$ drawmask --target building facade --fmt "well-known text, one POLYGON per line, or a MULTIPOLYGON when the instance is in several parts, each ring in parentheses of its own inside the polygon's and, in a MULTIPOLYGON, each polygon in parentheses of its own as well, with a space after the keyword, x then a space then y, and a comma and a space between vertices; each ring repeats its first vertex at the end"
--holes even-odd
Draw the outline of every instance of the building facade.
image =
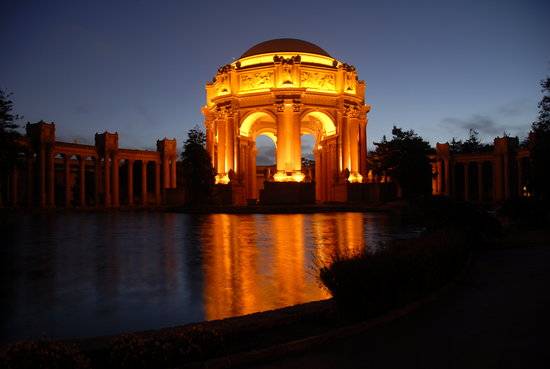
POLYGON ((365 82, 358 79, 355 68, 334 58, 318 46, 305 41, 293 39, 277 39, 261 43, 249 49, 237 60, 220 68, 212 82, 206 83, 206 104, 202 109, 205 119, 207 146, 216 174, 216 183, 239 187, 247 200, 258 199, 260 186, 257 182, 256 167, 256 138, 263 134, 274 141, 276 156, 276 169, 265 180, 276 182, 303 182, 311 180, 315 182, 315 197, 318 202, 337 200, 337 187, 343 183, 362 183, 367 173, 367 142, 366 137, 367 117, 370 107, 365 101, 365 82), (301 137, 306 134, 313 135, 315 142, 313 152, 315 159, 315 178, 309 179, 301 166, 301 137))
POLYGON ((49 208, 58 207, 89 207, 149 206, 161 204, 166 190, 176 188, 176 162, 177 156, 175 139, 165 139, 157 141, 157 151, 139 150, 120 148, 118 144, 118 133, 105 132, 95 135, 95 145, 88 145, 56 141, 55 123, 40 122, 26 125, 26 135, 20 141, 22 149, 18 165, 9 176, 6 197, 9 205, 49 208))
POLYGON ((436 195, 445 195, 461 200, 487 203, 504 201, 512 198, 530 196, 529 189, 529 149, 519 147, 518 138, 504 137, 496 137, 492 150, 485 152, 463 153, 452 153, 448 143, 436 144, 436 153, 432 158, 432 171, 433 175, 432 188, 432 193, 436 195))

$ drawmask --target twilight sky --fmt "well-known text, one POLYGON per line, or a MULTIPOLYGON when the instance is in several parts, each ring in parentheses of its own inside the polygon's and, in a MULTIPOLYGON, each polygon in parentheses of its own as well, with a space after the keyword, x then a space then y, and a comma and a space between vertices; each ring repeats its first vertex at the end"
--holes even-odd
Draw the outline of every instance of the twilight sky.
POLYGON ((367 102, 372 105, 367 133, 370 145, 391 131, 392 124, 413 129, 433 143, 467 135, 469 128, 477 128, 485 142, 504 132, 524 136, 536 115, 540 95, 539 81, 550 73, 550 1, 540 1, 333 1, 152 1, 43 1, 3 0, 0 15, 3 54, 0 60, 0 87, 13 93, 17 111, 27 121, 56 121, 58 138, 90 144, 96 131, 118 131, 121 147, 153 148, 158 137, 177 137, 179 148, 187 130, 202 121, 200 110, 205 98, 204 84, 213 77, 218 67, 232 61, 253 45, 264 40, 283 37, 299 38, 318 44, 336 58, 356 66, 360 77, 367 82, 367 102))

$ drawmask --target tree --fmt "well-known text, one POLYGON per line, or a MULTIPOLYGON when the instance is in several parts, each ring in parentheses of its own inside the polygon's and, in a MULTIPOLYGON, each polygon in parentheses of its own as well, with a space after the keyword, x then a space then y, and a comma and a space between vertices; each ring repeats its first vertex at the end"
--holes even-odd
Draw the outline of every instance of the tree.
POLYGON ((15 130, 19 127, 16 123, 21 117, 13 112, 13 102, 10 98, 12 94, 0 89, 0 205, 2 202, 2 194, 7 182, 8 175, 17 164, 18 154, 20 150, 19 143, 20 134, 15 130))
POLYGON ((548 169, 548 160, 550 157, 550 76, 540 82, 543 97, 538 105, 539 109, 539 113, 536 121, 532 123, 530 132, 528 138, 528 146, 530 150, 531 172, 531 178, 532 186, 535 196, 541 199, 548 199, 550 188, 550 172, 548 169))
POLYGON ((183 146, 182 159, 182 170, 184 178, 186 192, 190 203, 197 204, 207 201, 213 189, 215 173, 211 163, 211 158, 205 148, 206 142, 206 134, 197 126, 196 126, 188 132, 188 137, 183 146))
POLYGON ((482 152, 491 150, 492 146, 488 144, 483 144, 479 139, 479 132, 474 129, 469 129, 469 137, 465 141, 459 140, 453 137, 450 143, 450 148, 451 152, 456 153, 467 153, 482 152))
POLYGON ((386 174, 400 186, 402 191, 403 197, 412 197, 418 195, 425 195, 431 193, 431 183, 432 175, 430 161, 428 155, 431 150, 429 143, 425 141, 412 130, 406 131, 398 127, 394 126, 392 130, 392 139, 389 140, 384 136, 381 142, 375 143, 376 148, 369 160, 372 168, 375 174, 386 174))

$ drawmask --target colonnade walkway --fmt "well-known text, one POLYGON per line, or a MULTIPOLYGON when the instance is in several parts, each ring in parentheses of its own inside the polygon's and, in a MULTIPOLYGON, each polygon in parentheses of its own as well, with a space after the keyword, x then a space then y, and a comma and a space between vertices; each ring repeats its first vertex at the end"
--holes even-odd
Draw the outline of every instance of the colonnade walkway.
POLYGON ((526 237, 521 235, 512 242, 499 243, 499 248, 487 251, 475 259, 465 275, 452 287, 439 294, 435 300, 408 315, 355 336, 336 341, 327 346, 317 347, 297 357, 288 357, 258 366, 262 368, 390 368, 469 368, 547 368, 550 361, 549 339, 550 325, 550 231, 539 231, 526 237))

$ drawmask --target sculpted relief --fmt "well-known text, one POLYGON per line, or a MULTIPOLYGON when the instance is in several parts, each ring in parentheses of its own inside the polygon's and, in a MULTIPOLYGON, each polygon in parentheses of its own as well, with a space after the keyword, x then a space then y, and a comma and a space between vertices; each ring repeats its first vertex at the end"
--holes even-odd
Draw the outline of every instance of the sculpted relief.
POLYGON ((302 71, 300 75, 301 85, 303 87, 321 90, 335 91, 335 78, 334 74, 318 72, 302 71))
POLYGON ((274 87, 273 78, 274 74, 273 71, 258 71, 260 72, 243 74, 240 77, 240 90, 243 91, 274 87))

